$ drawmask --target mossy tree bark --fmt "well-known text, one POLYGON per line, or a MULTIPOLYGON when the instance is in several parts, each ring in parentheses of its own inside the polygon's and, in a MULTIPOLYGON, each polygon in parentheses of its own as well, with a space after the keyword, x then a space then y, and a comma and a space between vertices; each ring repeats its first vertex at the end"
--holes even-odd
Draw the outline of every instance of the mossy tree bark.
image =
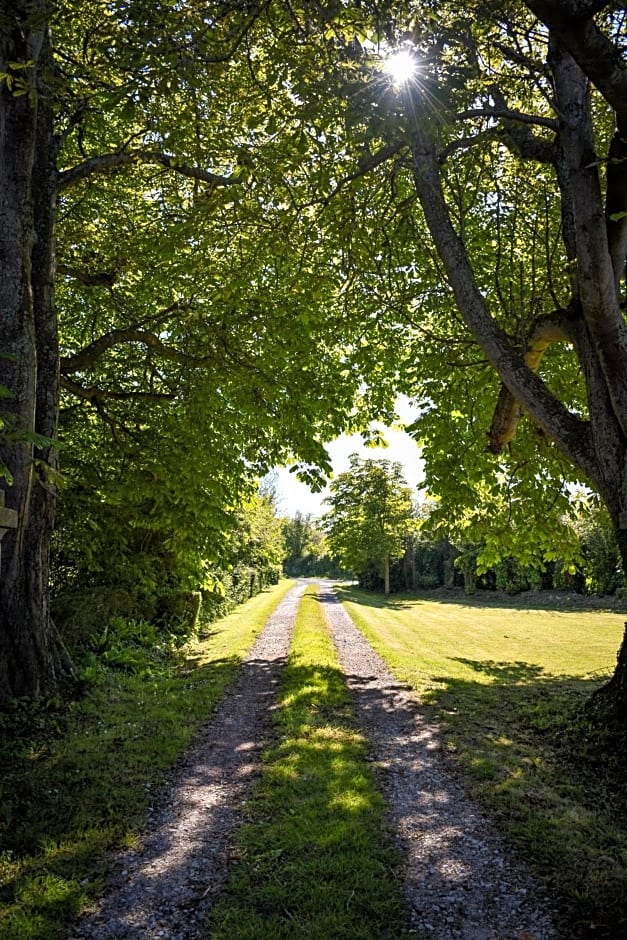
POLYGON ((18 526, 3 537, 0 580, 0 702, 19 695, 39 695, 51 690, 72 668, 50 618, 48 564, 55 500, 55 453, 48 441, 55 437, 58 408, 58 348, 53 286, 55 194, 54 139, 46 83, 51 81, 50 38, 46 20, 47 4, 4 2, 0 3, 0 72, 24 79, 28 87, 22 95, 15 83, 5 80, 0 86, 0 262, 3 274, 0 285, 0 383, 10 395, 1 403, 5 428, 0 444, 0 459, 12 481, 3 480, 7 507, 17 510, 18 526))

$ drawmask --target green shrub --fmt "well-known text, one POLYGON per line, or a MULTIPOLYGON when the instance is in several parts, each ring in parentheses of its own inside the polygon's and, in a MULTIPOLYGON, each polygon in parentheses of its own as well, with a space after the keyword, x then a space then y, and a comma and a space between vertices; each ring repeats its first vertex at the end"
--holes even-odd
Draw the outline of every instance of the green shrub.
POLYGON ((424 590, 438 588, 441 584, 441 580, 436 574, 423 574, 421 575, 417 575, 415 579, 415 585, 416 589, 424 590))
POLYGON ((202 604, 200 610, 200 622, 205 623, 210 623, 228 614, 238 605, 259 593, 271 584, 277 584, 280 579, 280 568, 273 566, 260 570, 249 566, 239 565, 228 571, 214 570, 211 575, 212 586, 202 591, 202 604))

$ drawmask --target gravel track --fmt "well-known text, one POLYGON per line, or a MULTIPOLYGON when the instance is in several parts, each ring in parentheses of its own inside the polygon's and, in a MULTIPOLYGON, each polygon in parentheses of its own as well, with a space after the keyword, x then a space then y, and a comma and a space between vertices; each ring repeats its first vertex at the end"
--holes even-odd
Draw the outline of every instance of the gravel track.
POLYGON ((198 940, 205 937, 204 922, 214 899, 227 874, 230 832, 241 822, 241 810, 257 770, 259 754, 277 692, 278 681, 289 650, 294 622, 305 584, 301 582, 284 596, 255 642, 236 679, 209 722, 201 730, 191 750, 177 766, 161 805, 152 810, 147 833, 139 847, 119 855, 105 896, 96 909, 82 918, 72 935, 73 940, 156 940, 198 940))
MULTIPOLYGON (((501 842, 487 819, 471 802, 445 765, 438 729, 428 722, 416 699, 393 676, 356 627, 335 596, 331 582, 318 581, 320 597, 364 734, 371 744, 373 761, 403 857, 407 899, 411 915, 411 927, 419 936, 440 940, 557 940, 551 910, 526 869, 501 842)), ((242 809, 258 769, 259 755, 275 703, 280 675, 288 653, 296 614, 307 583, 301 581, 282 600, 260 634, 225 697, 171 777, 170 785, 154 803, 141 845, 118 856, 103 900, 79 921, 70 940, 206 940, 206 917, 228 874, 231 832, 242 822, 242 809)))
POLYGON ((335 596, 330 582, 320 582, 320 595, 339 660, 355 702, 361 727, 371 746, 374 761, 404 860, 407 899, 410 907, 412 928, 433 940, 553 940, 558 937, 550 907, 527 870, 502 843, 488 819, 472 803, 445 765, 438 728, 428 721, 416 698, 392 676, 383 660, 361 634, 335 596))

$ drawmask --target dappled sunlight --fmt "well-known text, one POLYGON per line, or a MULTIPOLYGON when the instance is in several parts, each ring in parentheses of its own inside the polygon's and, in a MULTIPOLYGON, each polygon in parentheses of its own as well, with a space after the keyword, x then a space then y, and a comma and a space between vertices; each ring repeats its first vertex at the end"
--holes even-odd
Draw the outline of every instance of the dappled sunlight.
MULTIPOLYGON (((407 690, 408 670, 399 670, 400 683, 389 676, 384 662, 377 663, 376 653, 363 648, 364 640, 344 611, 329 594, 329 616, 348 681, 366 725, 373 750, 382 770, 382 779, 407 859, 410 884, 408 891, 416 912, 413 924, 418 931, 425 926, 423 910, 448 912, 461 926, 459 936, 474 935, 481 924, 498 922, 503 936, 515 936, 524 929, 526 913, 522 907, 500 907, 500 899, 511 894, 512 872, 506 865, 503 852, 476 805, 469 800, 444 756, 449 750, 443 731, 433 722, 434 710, 425 710, 407 690)), ((481 689, 498 709, 498 688, 505 676, 515 683, 514 688, 528 690, 543 672, 525 662, 504 663, 488 657, 455 664, 466 676, 458 681, 467 689, 481 689)), ((465 700, 450 694, 451 677, 446 675, 430 681, 439 685, 433 698, 446 701, 450 717, 473 724, 473 716, 464 709, 465 700)), ((378 645, 389 654, 403 648, 393 640, 405 639, 400 630, 394 634, 382 615, 372 619, 360 616, 358 625, 367 624, 373 637, 379 629, 387 641, 378 645)), ((498 777, 498 762, 480 750, 471 754, 478 778, 493 786, 498 777)), ((497 751, 510 751, 502 731, 496 722, 487 732, 499 740, 497 751)), ((425 641, 428 628, 417 619, 414 637, 425 641)), ((454 737, 446 726, 446 738, 454 737)))
POLYGON ((441 605, 468 613, 474 611, 503 611, 509 617, 530 613, 563 614, 597 614, 622 616, 624 604, 618 604, 609 598, 599 599, 583 595, 563 595, 558 592, 523 593, 510 595, 494 591, 480 590, 470 596, 458 588, 440 589, 429 592, 392 594, 387 596, 352 585, 342 585, 335 588, 338 597, 342 603, 353 602, 362 606, 384 610, 422 610, 441 605))
MULTIPOLYGON (((148 933, 153 918, 164 918, 172 934, 182 930, 193 909, 200 916, 225 877, 224 856, 228 835, 238 821, 258 766, 261 728, 276 694, 277 681, 288 649, 290 617, 297 601, 294 592, 284 597, 266 621, 267 627, 254 642, 247 660, 229 674, 232 682, 213 719, 202 726, 192 747, 177 766, 165 800, 162 795, 149 810, 146 833, 138 847, 128 849, 118 860, 114 877, 115 889, 105 896, 86 926, 87 937, 138 936, 148 933)), ((252 638, 250 622, 242 636, 252 638)))
POLYGON ((441 789, 439 790, 433 790, 429 792, 426 791, 420 794, 419 801, 422 807, 433 805, 444 804, 450 802, 450 793, 445 790, 441 789))
MULTIPOLYGON (((295 706, 304 706, 319 707, 319 703, 320 695, 328 691, 332 678, 317 671, 314 675, 314 682, 290 693, 281 699, 281 706, 288 708, 295 706)), ((300 667, 304 669, 307 667, 300 667)))
POLYGON ((313 730, 309 727, 302 727, 298 726, 295 730, 303 735, 298 741, 297 745, 292 741, 287 741, 279 745, 279 747, 290 750, 297 746, 303 754, 307 752, 318 753, 322 752, 332 754, 342 753, 346 747, 346 729, 339 727, 318 727, 313 730))
POLYGON ((363 794, 352 790, 346 790, 329 800, 329 809, 334 810, 339 809, 343 811, 354 813, 372 809, 372 800, 363 794))
POLYGON ((605 679, 614 666, 623 631, 623 615, 588 609, 561 611, 556 600, 554 609, 522 608, 518 610, 486 602, 482 596, 465 605, 439 596, 429 600, 402 598, 399 606, 351 587, 339 592, 356 624, 377 650, 385 655, 399 678, 409 682, 420 696, 432 703, 438 702, 451 679, 496 686, 508 681, 527 685, 570 677, 574 680, 584 677, 605 679))
POLYGON ((319 606, 307 595, 296 624, 293 650, 283 676, 280 704, 272 717, 277 738, 265 754, 264 768, 253 800, 254 814, 237 838, 241 859, 222 904, 214 910, 209 935, 230 936, 234 922, 245 936, 350 936, 356 922, 370 925, 374 936, 379 922, 389 934, 390 916, 401 932, 402 900, 397 883, 389 876, 394 860, 382 841, 378 824, 384 805, 374 785, 363 738, 357 731, 341 670, 335 666, 335 654, 321 622, 319 606))

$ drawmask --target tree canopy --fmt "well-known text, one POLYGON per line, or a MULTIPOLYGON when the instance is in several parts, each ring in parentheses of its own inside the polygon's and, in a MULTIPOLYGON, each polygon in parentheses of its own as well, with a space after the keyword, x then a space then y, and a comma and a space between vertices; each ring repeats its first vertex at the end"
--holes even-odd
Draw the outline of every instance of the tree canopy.
POLYGON ((93 506, 105 529, 109 512, 132 528, 154 518, 164 537, 203 530, 198 553, 211 553, 253 479, 292 453, 307 476, 328 468, 323 445, 336 432, 389 416, 395 392, 404 391, 422 406, 414 431, 424 446, 429 490, 440 497, 441 513, 474 536, 483 531, 487 561, 515 539, 527 558, 561 539, 560 518, 570 511, 569 482, 588 482, 609 510, 623 556, 627 556, 627 341, 624 314, 624 271, 627 242, 625 14, 621 4, 582 0, 472 1, 464 6, 445 0, 348 5, 165 2, 62 3, 0 2, 0 157, 2 209, 0 306, 2 414, 6 504, 18 512, 18 528, 4 537, 0 605, 1 694, 38 692, 68 669, 48 617, 48 554, 58 479, 55 440, 59 436, 69 505, 93 506), (417 63, 412 79, 398 83, 383 69, 387 54, 400 47, 417 63))
MULTIPOLYGON (((215 559, 238 506, 269 467, 292 454, 312 480, 329 467, 322 442, 344 428, 356 426, 392 397, 392 385, 355 405, 364 377, 359 322, 349 319, 332 239, 311 252, 310 180, 302 170, 312 131, 301 119, 291 71, 305 63, 283 57, 294 28, 288 6, 137 2, 60 4, 0 3, 1 193, 3 211, 0 385, 3 393, 1 455, 7 506, 17 512, 18 527, 5 536, 0 594, 0 696, 36 693, 53 686, 69 667, 49 618, 48 555, 58 491, 62 498, 61 524, 85 525, 80 551, 119 560, 136 555, 146 532, 177 553, 215 559), (58 475, 57 437, 62 451, 62 477, 58 475)), ((320 50, 297 35, 296 50, 316 72, 320 50)))

